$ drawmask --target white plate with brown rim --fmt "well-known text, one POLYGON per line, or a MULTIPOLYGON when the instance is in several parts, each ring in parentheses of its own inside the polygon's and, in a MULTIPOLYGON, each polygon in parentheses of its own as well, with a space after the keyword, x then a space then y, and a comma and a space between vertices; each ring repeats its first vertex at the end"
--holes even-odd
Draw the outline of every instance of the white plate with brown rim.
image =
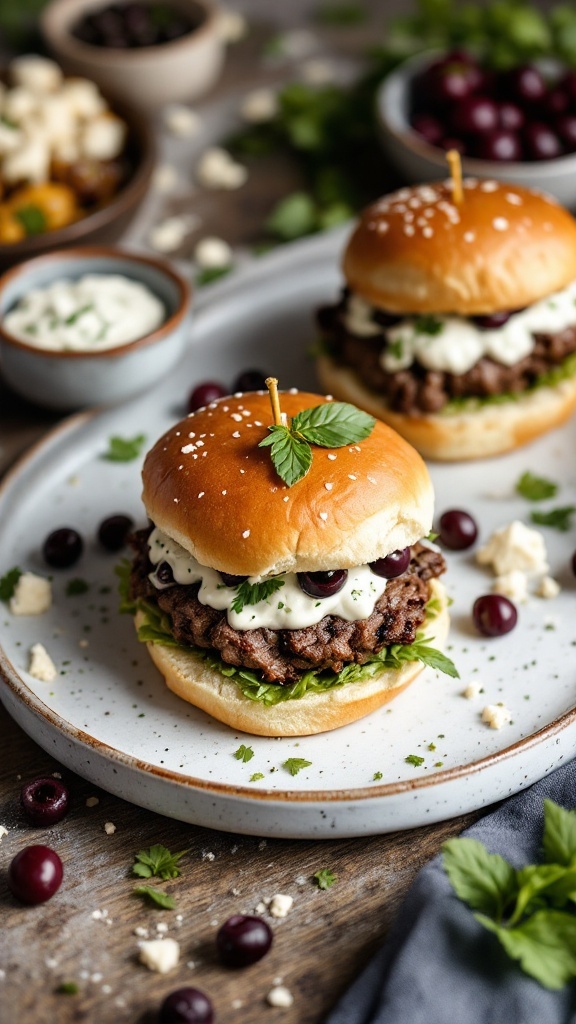
MULTIPOLYGON (((562 590, 552 601, 532 595, 520 608, 517 628, 502 638, 487 640, 475 632, 470 615, 474 598, 490 590, 490 580, 471 552, 449 553, 446 582, 453 601, 449 652, 460 672, 459 681, 426 669, 408 689, 380 711, 334 732, 311 737, 272 739, 237 734, 171 694, 135 636, 131 619, 117 613, 115 556, 102 553, 94 539, 99 522, 111 513, 126 512, 143 524, 139 477, 141 460, 114 464, 101 458, 112 434, 128 438, 144 433, 150 445, 183 412, 188 390, 203 378, 231 382, 242 369, 257 367, 280 377, 281 386, 314 389, 314 369, 307 353, 314 339, 313 308, 336 297, 340 283, 338 256, 345 235, 340 231, 279 250, 206 291, 199 302, 186 355, 180 365, 151 392, 117 409, 77 416, 63 423, 17 465, 0 490, 0 576, 13 566, 47 574, 40 552, 44 537, 57 526, 73 526, 85 537, 85 553, 72 569, 53 572, 54 606, 42 616, 14 617, 1 606, 1 699, 12 716, 34 740, 73 770, 108 791, 148 809, 189 822, 232 832, 294 838, 326 838, 382 833, 445 819, 497 801, 541 778, 573 755, 576 741, 576 626, 571 555, 576 546, 576 533, 543 528, 551 569, 562 590), (60 673, 53 683, 40 682, 27 673, 29 647, 43 642, 60 673), (513 721, 496 731, 480 721, 483 706, 501 702, 511 711, 513 721), (281 765, 294 756, 312 763, 293 777, 281 765), (84 594, 65 596, 70 578, 83 578, 90 586, 84 594), (253 748, 253 758, 246 764, 232 756, 242 742, 253 748), (482 692, 472 701, 461 695, 468 682, 479 682, 482 692)), ((576 421, 567 426, 514 453, 485 462, 431 466, 438 513, 450 507, 466 507, 480 523, 480 541, 516 517, 528 522, 532 506, 514 490, 521 473, 530 469, 559 483, 558 496, 543 506, 576 504, 576 421)))

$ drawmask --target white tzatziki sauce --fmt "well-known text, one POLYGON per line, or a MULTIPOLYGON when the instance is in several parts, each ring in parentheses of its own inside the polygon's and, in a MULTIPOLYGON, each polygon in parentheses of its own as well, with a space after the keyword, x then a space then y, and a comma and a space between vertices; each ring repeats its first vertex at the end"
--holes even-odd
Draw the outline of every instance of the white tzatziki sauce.
MULTIPOLYGON (((225 586, 218 571, 202 565, 182 547, 156 527, 149 536, 149 560, 156 566, 163 562, 170 564, 175 583, 188 585, 201 581, 198 598, 201 603, 213 608, 226 611, 229 624, 236 630, 246 630, 264 627, 274 629, 298 629, 317 624, 325 615, 332 614, 348 621, 358 621, 369 617, 377 601, 386 589, 386 579, 373 573, 367 565, 349 569, 345 584, 338 593, 321 599, 309 596, 302 591, 296 573, 286 573, 273 578, 284 584, 266 599, 252 605, 245 605, 239 613, 231 608, 237 593, 237 588, 225 586)), ((149 578, 158 589, 166 589, 153 572, 149 578)), ((264 577, 249 577, 248 583, 262 583, 264 577)))
MULTIPOLYGON (((484 355, 505 366, 512 366, 531 353, 534 347, 534 333, 557 333, 576 325, 576 282, 572 282, 567 288, 555 293, 512 315, 504 325, 495 329, 480 329, 470 318, 448 315, 426 315, 418 317, 407 317, 385 331, 387 342, 380 356, 381 367, 389 374, 410 367, 415 360, 428 369, 456 374, 467 373, 484 355)), ((383 329, 371 318, 376 309, 358 295, 349 295, 342 320, 349 331, 358 336, 372 336, 383 333, 383 329)))
POLYGON ((119 274, 88 274, 78 279, 59 279, 46 287, 32 290, 25 294, 3 319, 3 327, 14 337, 40 349, 58 351, 101 351, 122 345, 142 337, 159 327, 166 319, 166 310, 163 304, 149 288, 139 282, 119 274))

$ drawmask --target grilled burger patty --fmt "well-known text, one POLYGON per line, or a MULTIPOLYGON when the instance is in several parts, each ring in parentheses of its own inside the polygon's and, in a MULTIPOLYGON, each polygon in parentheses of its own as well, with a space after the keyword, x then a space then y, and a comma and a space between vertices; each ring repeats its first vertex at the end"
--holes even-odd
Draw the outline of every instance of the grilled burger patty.
POLYGON ((262 681, 292 685, 307 671, 328 669, 338 673, 347 663, 363 663, 384 647, 396 643, 411 644, 425 617, 425 606, 429 596, 429 580, 442 574, 446 567, 442 554, 420 543, 414 544, 409 569, 402 575, 387 582, 386 590, 367 619, 351 622, 329 614, 315 625, 295 630, 260 628, 243 631, 236 630, 229 625, 225 611, 213 609, 198 600, 199 582, 189 586, 176 584, 162 590, 155 588, 148 578, 153 569, 148 553, 149 529, 140 531, 130 539, 136 555, 131 574, 131 597, 153 601, 170 617, 174 639, 186 645, 216 650, 224 662, 262 672, 262 681))
POLYGON ((568 355, 576 351, 576 325, 555 334, 541 333, 534 335, 535 344, 531 353, 510 367, 483 356, 469 371, 460 375, 427 369, 416 361, 411 367, 392 373, 386 372, 380 364, 380 356, 386 341, 386 333, 366 338, 351 334, 346 328, 342 318, 345 306, 345 297, 336 305, 322 307, 318 312, 317 319, 323 337, 333 358, 356 371, 363 383, 373 391, 383 395, 390 409, 405 414, 438 413, 450 400, 473 397, 484 398, 500 394, 520 393, 531 387, 540 376, 560 365, 568 355))

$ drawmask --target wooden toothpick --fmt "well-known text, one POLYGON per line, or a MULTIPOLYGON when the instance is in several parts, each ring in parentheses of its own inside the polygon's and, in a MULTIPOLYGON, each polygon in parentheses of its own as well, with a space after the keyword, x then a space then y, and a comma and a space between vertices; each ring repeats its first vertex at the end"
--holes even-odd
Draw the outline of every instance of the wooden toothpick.
POLYGON ((446 157, 449 167, 453 185, 453 199, 456 204, 462 203, 463 199, 462 176, 461 158, 459 153, 456 149, 447 150, 446 157))
POLYGON ((278 379, 273 377, 269 377, 264 380, 269 391, 274 420, 275 425, 279 426, 284 425, 284 418, 280 408, 278 393, 278 379))

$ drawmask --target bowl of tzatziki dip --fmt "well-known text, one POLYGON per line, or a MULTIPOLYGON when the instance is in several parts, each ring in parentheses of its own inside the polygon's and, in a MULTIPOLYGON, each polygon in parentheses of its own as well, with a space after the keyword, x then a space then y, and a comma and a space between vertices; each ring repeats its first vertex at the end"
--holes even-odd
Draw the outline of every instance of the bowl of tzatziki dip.
POLYGON ((66 410, 117 403, 148 389, 175 364, 185 346, 191 291, 185 279, 164 260, 109 247, 55 251, 19 265, 0 277, 0 365, 4 378, 13 389, 36 404, 55 409, 66 410))

